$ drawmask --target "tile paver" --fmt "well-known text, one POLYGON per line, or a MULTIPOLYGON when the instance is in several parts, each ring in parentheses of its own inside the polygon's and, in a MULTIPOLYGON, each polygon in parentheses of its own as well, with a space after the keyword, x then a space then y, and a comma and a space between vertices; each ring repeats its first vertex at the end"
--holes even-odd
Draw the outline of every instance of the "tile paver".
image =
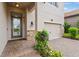
POLYGON ((6 46, 1 56, 2 57, 40 57, 39 53, 37 53, 37 51, 33 49, 33 47, 35 43, 35 41, 33 40, 17 40, 13 41, 9 41, 6 46))
MULTIPOLYGON (((33 49, 34 43, 35 45, 35 41, 33 40, 17 40, 13 41, 9 41, 6 46, 1 56, 2 57, 40 57, 39 53, 37 53, 37 51, 33 49)), ((66 38, 62 38, 60 39, 56 39, 49 41, 49 44, 50 48, 61 51, 64 57, 79 57, 79 41, 78 40, 74 40, 66 38)))

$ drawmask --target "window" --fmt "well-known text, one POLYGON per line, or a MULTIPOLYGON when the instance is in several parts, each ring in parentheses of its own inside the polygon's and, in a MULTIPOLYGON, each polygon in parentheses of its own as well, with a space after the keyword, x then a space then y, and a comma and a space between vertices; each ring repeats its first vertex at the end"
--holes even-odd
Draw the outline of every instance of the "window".
POLYGON ((55 6, 58 7, 58 6, 57 2, 49 2, 50 4, 55 6))

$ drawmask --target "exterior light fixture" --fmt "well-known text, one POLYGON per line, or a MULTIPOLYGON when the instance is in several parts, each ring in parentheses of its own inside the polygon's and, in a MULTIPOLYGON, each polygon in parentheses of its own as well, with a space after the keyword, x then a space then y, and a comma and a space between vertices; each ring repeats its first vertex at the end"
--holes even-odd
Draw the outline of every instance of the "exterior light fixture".
POLYGON ((44 4, 46 3, 44 2, 43 2, 44 4))
POLYGON ((33 21, 31 21, 31 26, 33 26, 33 21))
POLYGON ((16 7, 19 7, 20 6, 17 2, 16 5, 16 7))
POLYGON ((50 20, 53 21, 53 19, 50 20))

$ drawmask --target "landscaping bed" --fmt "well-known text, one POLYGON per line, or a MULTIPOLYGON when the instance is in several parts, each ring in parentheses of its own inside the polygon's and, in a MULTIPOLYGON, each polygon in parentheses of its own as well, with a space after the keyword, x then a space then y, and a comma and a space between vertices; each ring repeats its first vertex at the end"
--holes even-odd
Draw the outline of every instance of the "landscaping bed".
POLYGON ((79 34, 72 38, 71 34, 69 33, 64 33, 63 37, 66 38, 74 39, 75 40, 79 40, 79 34))
POLYGON ((63 37, 68 38, 79 40, 79 28, 70 26, 70 23, 69 25, 66 21, 64 24, 64 33, 63 37))
POLYGON ((34 47, 34 49, 38 51, 39 52, 41 56, 46 57, 61 57, 62 55, 60 51, 58 51, 50 49, 50 47, 48 45, 48 35, 47 31, 40 31, 38 32, 37 32, 35 36, 36 44, 34 47))

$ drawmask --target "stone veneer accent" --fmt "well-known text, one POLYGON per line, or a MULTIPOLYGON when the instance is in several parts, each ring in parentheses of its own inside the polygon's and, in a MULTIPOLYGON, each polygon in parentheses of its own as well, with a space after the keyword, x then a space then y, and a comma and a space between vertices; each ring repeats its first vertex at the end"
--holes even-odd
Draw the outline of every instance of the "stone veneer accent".
POLYGON ((37 31, 33 30, 27 30, 27 40, 33 40, 35 35, 35 32, 37 31))

